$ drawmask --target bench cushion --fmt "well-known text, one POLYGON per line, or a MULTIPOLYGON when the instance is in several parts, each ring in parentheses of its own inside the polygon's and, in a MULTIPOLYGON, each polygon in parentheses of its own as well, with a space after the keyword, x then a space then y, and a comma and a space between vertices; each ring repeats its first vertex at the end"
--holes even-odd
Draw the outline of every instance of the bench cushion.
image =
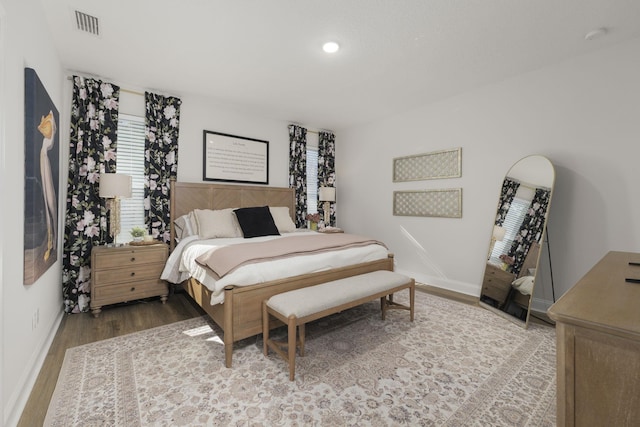
POLYGON ((268 300, 267 305, 274 310, 286 317, 293 315, 300 318, 316 313, 390 289, 406 284, 413 279, 398 273, 385 270, 376 271, 337 280, 303 288, 275 295, 268 300))

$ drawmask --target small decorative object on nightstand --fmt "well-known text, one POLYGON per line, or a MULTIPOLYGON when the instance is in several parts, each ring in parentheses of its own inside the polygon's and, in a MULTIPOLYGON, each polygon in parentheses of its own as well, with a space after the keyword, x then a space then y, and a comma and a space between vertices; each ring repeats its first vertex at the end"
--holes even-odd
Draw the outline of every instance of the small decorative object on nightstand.
POLYGON ((335 227, 328 226, 320 229, 318 231, 322 233, 343 233, 344 231, 342 229, 335 227))
POLYGON ((103 305, 112 304, 156 296, 160 296, 162 303, 166 302, 169 292, 168 284, 160 278, 168 256, 168 245, 159 242, 155 244, 138 246, 125 246, 117 247, 97 246, 92 249, 91 259, 92 271, 90 307, 94 316, 98 317, 103 305))

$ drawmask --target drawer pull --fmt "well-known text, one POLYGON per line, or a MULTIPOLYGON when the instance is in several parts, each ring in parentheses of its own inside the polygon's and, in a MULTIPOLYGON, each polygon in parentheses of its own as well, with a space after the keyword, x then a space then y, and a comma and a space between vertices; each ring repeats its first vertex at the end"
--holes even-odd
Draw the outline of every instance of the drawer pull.
POLYGON ((135 262, 135 257, 132 257, 131 260, 131 262, 135 262))
POLYGON ((135 287, 132 287, 131 290, 131 292, 135 291, 135 287))
POLYGON ((130 275, 131 277, 135 276, 135 272, 131 272, 130 275))

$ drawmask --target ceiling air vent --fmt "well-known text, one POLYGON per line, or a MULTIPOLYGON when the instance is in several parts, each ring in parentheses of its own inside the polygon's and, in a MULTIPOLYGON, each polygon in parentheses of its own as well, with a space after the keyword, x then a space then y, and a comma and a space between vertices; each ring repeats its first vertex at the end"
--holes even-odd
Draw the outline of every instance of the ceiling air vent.
POLYGON ((80 31, 86 32, 94 35, 99 36, 99 23, 98 18, 76 10, 75 14, 77 29, 80 31))

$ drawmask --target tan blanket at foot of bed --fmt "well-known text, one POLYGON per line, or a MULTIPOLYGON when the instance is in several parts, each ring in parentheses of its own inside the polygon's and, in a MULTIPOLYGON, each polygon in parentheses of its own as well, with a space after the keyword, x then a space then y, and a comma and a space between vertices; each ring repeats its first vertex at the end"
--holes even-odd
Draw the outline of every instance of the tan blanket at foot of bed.
POLYGON ((249 242, 212 249, 196 258, 196 262, 206 269, 218 279, 231 272, 242 265, 264 261, 337 250, 366 245, 377 244, 386 247, 382 242, 369 238, 346 233, 338 233, 324 234, 314 233, 307 236, 285 237, 267 241, 257 242, 249 242))

